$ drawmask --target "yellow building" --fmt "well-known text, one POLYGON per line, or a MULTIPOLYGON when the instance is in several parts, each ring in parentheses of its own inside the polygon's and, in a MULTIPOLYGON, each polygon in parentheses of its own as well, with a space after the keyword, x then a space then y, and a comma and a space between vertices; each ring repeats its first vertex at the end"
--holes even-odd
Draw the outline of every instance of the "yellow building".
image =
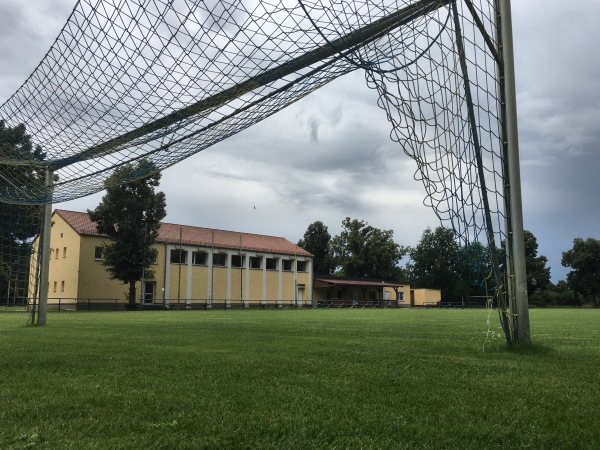
POLYGON ((401 305, 405 300, 410 298, 410 286, 406 284, 402 284, 377 280, 358 279, 327 277, 318 277, 314 279, 314 288, 313 299, 319 306, 340 307, 346 307, 350 306, 357 307, 388 307, 401 305))
POLYGON ((439 306, 441 299, 441 290, 420 288, 421 289, 410 289, 410 306, 419 306, 423 307, 430 306, 439 306))
MULTIPOLYGON (((143 307, 185 308, 248 307, 252 306, 273 307, 312 305, 312 255, 285 238, 162 223, 155 247, 159 252, 153 269, 154 276, 145 278, 136 285, 143 307)), ((86 213, 62 210, 55 210, 52 217, 51 246, 48 292, 48 305, 62 309, 123 308, 129 287, 116 280, 111 280, 102 263, 102 245, 108 238, 97 233, 95 224, 86 213)))

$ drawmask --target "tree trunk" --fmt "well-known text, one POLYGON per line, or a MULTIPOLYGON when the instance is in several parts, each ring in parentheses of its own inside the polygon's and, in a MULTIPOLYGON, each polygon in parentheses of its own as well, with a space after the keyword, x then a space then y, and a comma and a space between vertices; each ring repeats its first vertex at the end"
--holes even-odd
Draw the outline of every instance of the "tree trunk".
POLYGON ((135 308, 136 302, 136 281, 130 281, 129 284, 129 306, 131 309, 135 308))

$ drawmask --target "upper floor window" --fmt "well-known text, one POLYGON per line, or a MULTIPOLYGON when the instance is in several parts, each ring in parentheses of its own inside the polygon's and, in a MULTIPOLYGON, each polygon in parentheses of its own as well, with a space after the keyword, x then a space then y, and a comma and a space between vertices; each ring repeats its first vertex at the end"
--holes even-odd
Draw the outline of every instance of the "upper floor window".
POLYGON ((253 269, 259 269, 261 268, 261 264, 262 258, 260 257, 252 256, 254 257, 250 257, 250 268, 253 269))
POLYGON ((226 266, 227 260, 227 254, 224 254, 216 253, 214 254, 213 255, 213 266, 226 266))
POLYGON ((170 262, 173 264, 186 264, 187 260, 187 253, 189 253, 185 250, 176 249, 172 249, 170 253, 170 262))
POLYGON ((266 269, 269 270, 277 270, 277 259, 273 258, 266 258, 266 269))
POLYGON ((306 272, 307 270, 307 265, 306 261, 297 261, 297 271, 300 272, 306 272))
POLYGON ((94 255, 94 259, 100 260, 103 259, 103 247, 99 246, 96 246, 95 248, 94 255))
POLYGON ((292 260, 282 260, 282 270, 285 271, 292 271, 292 260))
POLYGON ((207 265, 207 253, 198 251, 199 252, 193 252, 192 255, 192 264, 195 265, 207 265))
POLYGON ((231 255, 231 266, 233 267, 240 268, 244 266, 245 260, 245 256, 241 255, 231 255))

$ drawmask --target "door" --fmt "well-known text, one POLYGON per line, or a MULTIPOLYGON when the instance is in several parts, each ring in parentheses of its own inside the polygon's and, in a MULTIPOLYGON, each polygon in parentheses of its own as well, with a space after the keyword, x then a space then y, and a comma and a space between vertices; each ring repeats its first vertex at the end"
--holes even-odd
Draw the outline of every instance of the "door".
POLYGON ((155 294, 155 282, 151 281, 144 282, 143 300, 144 304, 152 304, 154 300, 155 294))
POLYGON ((297 306, 302 306, 303 303, 304 287, 299 286, 297 290, 297 306))

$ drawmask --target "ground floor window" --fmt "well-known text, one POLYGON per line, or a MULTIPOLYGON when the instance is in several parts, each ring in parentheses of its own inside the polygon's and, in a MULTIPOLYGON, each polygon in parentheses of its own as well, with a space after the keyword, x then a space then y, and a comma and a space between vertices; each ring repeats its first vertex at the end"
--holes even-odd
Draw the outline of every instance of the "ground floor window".
POLYGON ((152 281, 144 281, 143 284, 142 299, 144 304, 151 304, 153 303, 155 298, 156 282, 152 281))

